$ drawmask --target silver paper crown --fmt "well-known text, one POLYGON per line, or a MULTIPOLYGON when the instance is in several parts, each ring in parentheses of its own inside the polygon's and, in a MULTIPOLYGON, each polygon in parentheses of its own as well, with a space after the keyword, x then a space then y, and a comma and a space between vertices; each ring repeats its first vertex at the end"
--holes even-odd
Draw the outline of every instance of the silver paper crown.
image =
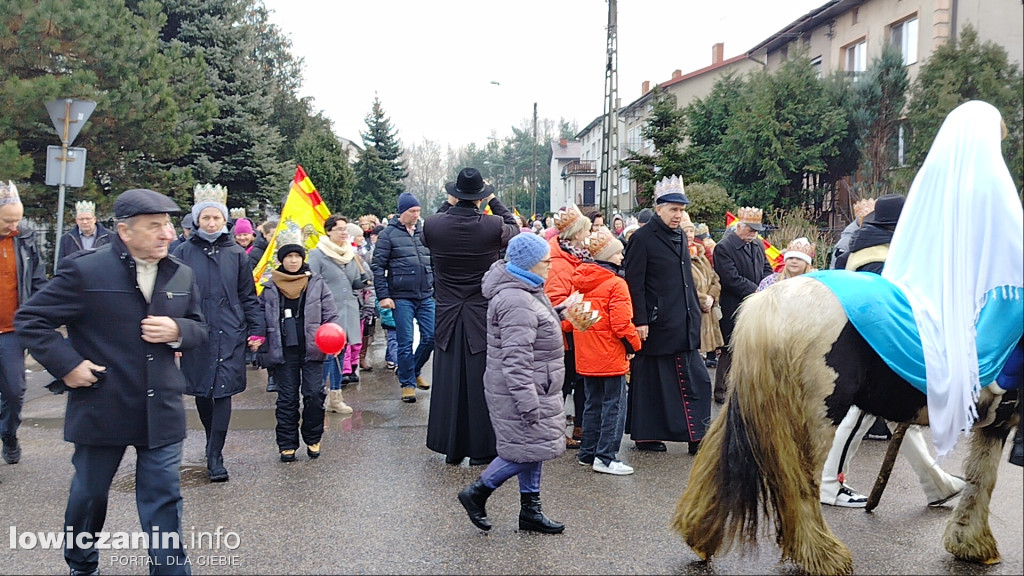
POLYGON ((276 245, 279 249, 279 247, 290 244, 303 245, 303 236, 301 228, 296 223, 291 221, 284 222, 284 227, 277 232, 276 245))
POLYGON ((673 175, 674 176, 662 178, 662 180, 655 184, 654 195, 655 200, 669 194, 680 194, 685 196, 683 181, 679 176, 673 175))
POLYGON ((95 203, 90 201, 79 201, 75 203, 75 210, 76 216, 86 214, 91 215, 95 215, 95 203))
POLYGON ((0 205, 20 203, 20 198, 16 185, 12 181, 8 180, 6 184, 0 181, 0 205))
POLYGON ((209 202, 224 205, 226 205, 228 192, 227 188, 219 185, 209 184, 196 184, 194 191, 194 204, 197 205, 204 202, 209 202))
POLYGON ((229 211, 230 217, 233 219, 246 218, 246 208, 231 208, 229 211))

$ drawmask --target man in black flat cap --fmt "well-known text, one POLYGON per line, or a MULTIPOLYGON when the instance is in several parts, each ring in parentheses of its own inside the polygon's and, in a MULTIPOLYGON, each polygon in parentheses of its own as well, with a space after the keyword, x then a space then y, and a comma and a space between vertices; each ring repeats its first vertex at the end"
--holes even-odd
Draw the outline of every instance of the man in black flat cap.
POLYGON ((501 256, 510 239, 519 233, 519 227, 510 211, 494 195, 493 187, 486 184, 476 168, 465 168, 460 172, 456 181, 447 183, 448 201, 442 204, 437 213, 426 217, 423 227, 423 242, 430 249, 434 269, 436 310, 433 370, 433 390, 427 429, 427 448, 446 455, 447 463, 458 465, 468 455, 471 465, 489 464, 496 454, 495 438, 484 397, 483 376, 486 365, 487 334, 486 317, 488 302, 482 294, 481 282, 484 274, 501 256), (481 208, 487 205, 493 215, 482 214, 481 208))
POLYGON ((98 573, 99 552, 94 548, 94 535, 103 530, 110 485, 127 446, 134 446, 137 457, 135 481, 138 509, 143 531, 149 535, 150 574, 189 574, 191 569, 180 537, 182 504, 178 474, 187 424, 182 397, 186 382, 174 362, 175 351, 205 345, 207 334, 193 271, 167 252, 176 235, 169 216, 180 211, 171 199, 153 190, 136 189, 123 192, 115 201, 116 233, 109 244, 94 251, 73 253, 62 261, 53 279, 18 311, 14 320, 17 332, 36 360, 61 382, 51 387, 52 391, 69 390, 65 419, 65 440, 76 445, 72 461, 75 468, 64 523, 75 542, 65 546, 65 557, 73 575, 98 573), (54 329, 66 324, 69 338, 65 339, 54 329))

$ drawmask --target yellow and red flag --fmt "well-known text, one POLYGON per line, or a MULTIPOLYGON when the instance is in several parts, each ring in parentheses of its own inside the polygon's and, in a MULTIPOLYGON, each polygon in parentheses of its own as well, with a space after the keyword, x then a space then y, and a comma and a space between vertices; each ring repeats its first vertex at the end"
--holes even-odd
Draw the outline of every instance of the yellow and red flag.
MULTIPOLYGON (((766 257, 770 263, 774 271, 778 272, 784 266, 784 259, 782 253, 768 241, 759 235, 764 247, 766 257)), ((737 223, 737 217, 727 210, 726 215, 726 229, 731 228, 737 223)))
POLYGON ((253 274, 258 294, 262 292, 262 283, 270 277, 270 271, 279 265, 276 259, 277 246, 276 242, 279 231, 289 227, 298 227, 302 232, 303 243, 307 252, 316 247, 320 236, 324 234, 324 223, 331 213, 311 181, 301 166, 297 166, 296 172, 282 209, 279 223, 270 239, 267 247, 253 274))

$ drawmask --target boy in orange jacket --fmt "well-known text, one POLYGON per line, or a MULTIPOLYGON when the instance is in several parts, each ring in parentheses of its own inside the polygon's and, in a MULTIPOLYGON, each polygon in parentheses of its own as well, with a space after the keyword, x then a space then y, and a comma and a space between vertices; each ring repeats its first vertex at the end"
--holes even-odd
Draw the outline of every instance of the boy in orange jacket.
POLYGON ((623 259, 623 245, 603 226, 588 236, 583 244, 595 262, 580 263, 573 275, 573 283, 600 316, 596 323, 584 332, 574 331, 577 372, 583 375, 585 392, 584 425, 578 460, 581 465, 591 465, 594 471, 616 475, 633 474, 633 468, 618 460, 617 456, 624 430, 626 410, 626 388, 625 375, 630 369, 629 359, 642 345, 632 320, 633 310, 628 287, 621 275, 620 267, 623 259))

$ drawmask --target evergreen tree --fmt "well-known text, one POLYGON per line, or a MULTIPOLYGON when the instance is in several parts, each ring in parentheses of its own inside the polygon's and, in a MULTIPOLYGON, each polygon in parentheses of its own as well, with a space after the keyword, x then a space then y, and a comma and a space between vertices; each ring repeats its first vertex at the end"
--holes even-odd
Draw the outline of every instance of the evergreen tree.
POLYGON ((688 145, 683 153, 685 168, 683 175, 690 181, 699 182, 729 182, 725 167, 718 157, 720 147, 731 117, 742 104, 748 86, 740 76, 731 73, 717 80, 706 98, 694 100, 684 111, 685 118, 684 135, 688 145))
POLYGON ((340 212, 352 218, 359 216, 348 212, 355 183, 355 174, 348 162, 348 157, 340 142, 333 132, 331 122, 319 114, 315 119, 319 120, 318 124, 311 125, 294 143, 295 159, 304 169, 317 188, 329 209, 333 212, 340 212))
POLYGON ((1024 79, 1020 66, 1010 60, 1004 48, 991 42, 979 43, 976 30, 968 25, 961 31, 958 41, 941 45, 922 66, 913 84, 911 101, 907 113, 912 137, 909 144, 909 162, 907 180, 919 169, 946 115, 961 103, 970 100, 982 100, 991 104, 999 110, 1008 129, 1008 136, 1003 143, 1003 152, 1016 186, 1020 189, 1024 180, 1024 157, 1021 152, 1024 141, 1024 79))
POLYGON ((283 140, 273 121, 273 94, 265 70, 256 28, 247 12, 252 4, 251 0, 160 0, 168 19, 160 34, 166 47, 180 46, 186 55, 201 55, 208 64, 206 76, 191 80, 209 85, 213 90, 218 111, 211 129, 200 132, 192 149, 176 163, 180 168, 191 172, 196 180, 224 185, 229 189, 229 206, 244 206, 263 201, 275 202, 285 193, 290 176, 287 165, 278 155, 283 140))
POLYGON ((364 214, 386 214, 395 211, 397 199, 402 190, 402 182, 407 176, 402 147, 395 130, 392 126, 384 111, 379 98, 375 97, 371 111, 366 117, 367 131, 361 134, 365 150, 356 166, 356 187, 352 202, 353 213, 364 214))
POLYGON ((206 72, 202 59, 185 55, 175 45, 160 49, 159 32, 166 20, 157 1, 139 0, 130 11, 123 0, 78 0, 71 2, 52 0, 8 0, 0 3, 0 46, 16 48, 0 50, 0 169, 7 177, 24 179, 19 184, 29 217, 44 220, 53 219, 58 189, 44 185, 46 146, 59 144, 43 102, 70 97, 96 101, 97 107, 73 144, 88 149, 85 187, 69 191, 68 198, 97 200, 99 217, 105 218, 115 195, 128 188, 145 187, 171 193, 191 186, 189 176, 173 168, 170 162, 188 151, 196 131, 207 127, 213 110, 208 87, 193 80, 206 72))
POLYGON ((857 171, 856 186, 862 197, 875 197, 891 192, 907 192, 904 190, 893 190, 890 185, 889 177, 891 169, 898 166, 897 151, 900 121, 906 101, 906 93, 909 82, 901 51, 887 43, 880 56, 874 59, 864 75, 853 86, 854 100, 853 129, 859 141, 861 163, 857 171))
POLYGON ((653 206, 653 193, 655 183, 666 176, 683 175, 685 165, 681 148, 685 120, 684 111, 676 108, 676 97, 656 86, 651 106, 651 113, 642 131, 643 138, 654 143, 654 152, 649 155, 632 150, 628 151, 628 157, 622 161, 622 167, 628 170, 630 179, 637 185, 636 200, 638 207, 653 206))

